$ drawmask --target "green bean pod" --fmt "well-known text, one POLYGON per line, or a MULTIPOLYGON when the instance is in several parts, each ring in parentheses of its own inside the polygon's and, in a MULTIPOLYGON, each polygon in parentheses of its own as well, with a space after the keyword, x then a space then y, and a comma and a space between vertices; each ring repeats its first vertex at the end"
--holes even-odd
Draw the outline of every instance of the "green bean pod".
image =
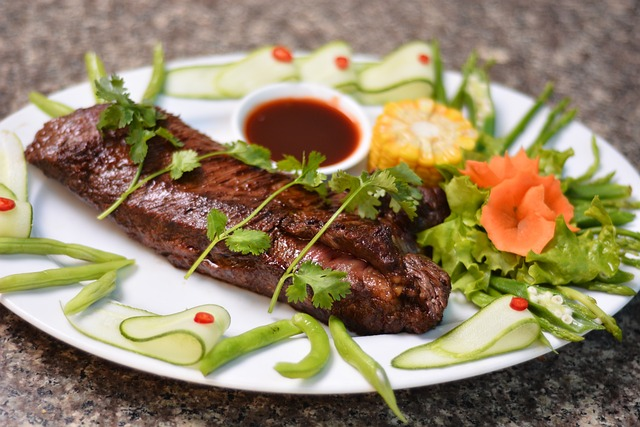
POLYGON ((161 44, 157 44, 154 49, 152 70, 152 74, 144 93, 142 103, 153 105, 157 97, 163 90, 166 74, 163 48, 161 44))
POLYGON ((65 243, 57 240, 46 238, 22 238, 0 237, 0 254, 20 254, 43 255, 64 255, 76 259, 92 262, 104 262, 122 260, 126 260, 123 256, 92 248, 84 245, 78 244, 65 243))
POLYGON ((29 290, 58 286, 67 285, 87 280, 96 280, 109 271, 120 269, 135 262, 134 260, 124 259, 126 260, 113 261, 75 266, 50 269, 37 272, 21 273, 11 275, 0 278, 0 293, 29 290))
POLYGON ((105 101, 98 97, 95 82, 100 79, 107 76, 103 63, 99 57, 95 52, 87 52, 84 57, 85 63, 85 67, 92 92, 94 98, 97 103, 102 103, 105 101))
POLYGON ((393 389, 384 370, 381 365, 365 352, 362 349, 348 333, 343 322, 335 316, 331 316, 329 320, 329 327, 336 349, 343 359, 361 373, 364 378, 374 387, 397 417, 406 424, 407 420, 398 407, 393 389))
POLYGON ((224 339, 214 346, 212 350, 207 353, 200 362, 199 367, 200 370, 205 376, 227 363, 237 358, 256 350, 278 342, 302 332, 290 319, 286 319, 277 321, 267 325, 257 327, 241 334, 236 336, 224 339))
POLYGON ((90 283, 83 287, 77 295, 66 303, 63 309, 64 314, 68 316, 84 311, 87 308, 104 297, 108 295, 115 289, 117 272, 115 269, 107 272, 95 281, 90 283))
POLYGON ((305 357, 296 363, 284 362, 279 362, 273 368, 282 375, 288 378, 309 378, 314 376, 320 372, 324 367, 329 359, 330 353, 330 344, 328 336, 321 324, 313 317, 304 313, 296 313, 292 319, 293 324, 304 332, 310 341, 311 349, 305 357))
POLYGON ((28 96, 31 103, 33 103, 36 107, 49 116, 53 118, 65 116, 75 111, 75 109, 67 105, 60 102, 49 99, 48 97, 41 93, 33 91, 34 92, 30 92, 28 96))

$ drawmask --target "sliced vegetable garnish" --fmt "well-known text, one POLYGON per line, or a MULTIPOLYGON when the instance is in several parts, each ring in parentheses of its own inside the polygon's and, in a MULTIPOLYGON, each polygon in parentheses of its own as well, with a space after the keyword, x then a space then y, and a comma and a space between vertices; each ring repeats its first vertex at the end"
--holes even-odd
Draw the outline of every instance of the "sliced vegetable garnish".
POLYGON ((326 44, 312 52, 309 56, 299 59, 297 63, 300 81, 319 83, 340 89, 358 84, 357 83, 357 76, 354 67, 350 66, 352 53, 351 48, 347 43, 339 41, 335 41, 326 44))
POLYGON ((16 134, 10 131, 0 130, 0 183, 7 187, 15 196, 15 200, 27 202, 27 173, 26 162, 22 143, 16 134))
POLYGON ((110 300, 106 300, 78 314, 66 316, 70 323, 80 332, 92 338, 120 348, 179 365, 192 365, 199 362, 205 354, 211 350, 229 326, 230 320, 228 312, 218 305, 203 305, 170 315, 159 315, 135 308, 110 300), (214 323, 202 324, 194 321, 194 315, 199 312, 210 313, 215 319, 214 323))
POLYGON ((528 347, 541 336, 541 329, 535 317, 527 309, 522 309, 521 298, 507 295, 495 300, 455 328, 431 342, 407 350, 394 358, 391 363, 394 367, 404 369, 417 369, 442 367, 480 359, 528 347), (511 307, 512 303, 516 308, 511 307))
POLYGON ((267 84, 293 80, 297 78, 297 71, 288 51, 282 47, 266 46, 252 52, 243 59, 224 68, 221 72, 217 74, 215 84, 220 92, 230 98, 239 98, 256 89, 267 84))
MULTIPOLYGON (((33 211, 30 203, 25 201, 19 201, 13 192, 7 187, 0 183, 0 241, 5 238, 28 238, 31 232, 33 211)), ((0 246, 0 254, 3 249, 0 246)))

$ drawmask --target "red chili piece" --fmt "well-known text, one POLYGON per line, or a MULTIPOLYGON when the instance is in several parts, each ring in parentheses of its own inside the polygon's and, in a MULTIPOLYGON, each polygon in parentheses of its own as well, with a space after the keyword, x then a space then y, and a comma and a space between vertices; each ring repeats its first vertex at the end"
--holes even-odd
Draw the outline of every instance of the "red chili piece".
POLYGON ((202 324, 210 324, 214 322, 214 317, 212 314, 205 312, 197 312, 194 318, 194 322, 202 324))
POLYGON ((528 300, 524 298, 518 297, 513 297, 510 303, 510 307, 515 310, 518 311, 523 311, 528 308, 528 300))
POLYGON ((430 58, 428 55, 424 54, 420 54, 418 57, 418 61, 423 64, 425 65, 429 64, 430 60, 430 58))
POLYGON ((6 198, 0 197, 0 212, 10 211, 11 210, 15 208, 16 204, 14 200, 6 198))
POLYGON ((335 58, 335 63, 338 69, 345 70, 349 67, 349 59, 343 56, 339 56, 335 58))
POLYGON ((288 63, 292 61, 293 57, 290 51, 286 48, 282 46, 277 46, 273 48, 272 54, 273 56, 277 61, 284 62, 288 63))

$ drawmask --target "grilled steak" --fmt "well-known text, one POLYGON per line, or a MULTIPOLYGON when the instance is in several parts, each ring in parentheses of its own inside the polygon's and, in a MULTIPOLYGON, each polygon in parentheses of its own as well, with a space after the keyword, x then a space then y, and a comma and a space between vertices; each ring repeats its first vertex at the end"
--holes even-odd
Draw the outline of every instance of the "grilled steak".
MULTIPOLYGON (((353 292, 334 304, 330 311, 316 308, 308 301, 292 305, 298 310, 306 312, 325 322, 331 313, 342 319, 348 328, 358 334, 396 333, 400 332, 421 333, 431 328, 441 320, 450 290, 450 280, 447 274, 428 258, 418 253, 414 237, 415 231, 442 221, 449 211, 442 193, 436 189, 425 189, 420 221, 411 222, 403 215, 385 211, 377 221, 363 219, 353 214, 342 214, 306 257, 325 267, 346 272, 353 292)), ((217 208, 228 216, 230 225, 239 222, 272 192, 291 179, 285 174, 271 173, 247 165, 229 156, 214 156, 204 161, 201 167, 174 181, 165 173, 135 192, 110 216, 131 237, 166 257, 176 267, 188 269, 209 243, 206 234, 206 217, 211 208, 217 208)), ((129 159, 124 130, 101 133, 95 128, 103 106, 98 105, 46 123, 26 151, 27 160, 101 211, 111 205, 126 189, 136 173, 136 166, 129 159)), ((199 272, 270 297, 281 275, 300 250, 331 215, 336 208, 315 194, 294 185, 270 204, 248 226, 268 232, 273 246, 261 256, 234 254, 223 244, 219 244, 199 267, 199 272)), ((190 148, 202 153, 222 149, 221 145, 186 125, 177 117, 169 115, 162 124, 190 148)), ((150 139, 143 174, 154 172, 169 164, 173 148, 161 138, 150 139)), ((286 301, 284 289, 279 298, 286 301)))

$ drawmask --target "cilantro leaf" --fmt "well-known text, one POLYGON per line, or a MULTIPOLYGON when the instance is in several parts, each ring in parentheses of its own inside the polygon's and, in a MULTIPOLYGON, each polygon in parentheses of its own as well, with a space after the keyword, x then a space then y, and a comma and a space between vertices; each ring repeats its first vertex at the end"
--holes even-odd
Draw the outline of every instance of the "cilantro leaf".
POLYGON ((239 160, 248 165, 258 167, 267 170, 272 170, 271 151, 265 147, 255 144, 250 144, 243 141, 239 140, 226 145, 225 153, 239 160))
POLYGON ((211 241, 218 240, 220 236, 224 233, 228 220, 227 216, 221 211, 214 208, 210 210, 207 216, 207 236, 211 241))
POLYGON ((293 173, 297 173, 296 181, 308 189, 314 189, 326 181, 326 175, 317 171, 322 163, 326 160, 325 156, 315 151, 312 151, 307 159, 304 155, 301 161, 290 155, 285 155, 283 159, 276 163, 278 170, 293 173))
POLYGON ((201 166, 201 164, 198 158, 198 153, 194 150, 188 149, 190 150, 183 150, 174 152, 172 156, 172 161, 170 165, 170 177, 175 180, 180 179, 185 172, 189 172, 201 166))
POLYGON ((312 304, 318 308, 329 309, 334 301, 338 301, 351 293, 349 281, 344 280, 347 274, 343 272, 330 269, 324 269, 319 265, 311 261, 306 261, 301 264, 296 273, 293 274, 292 283, 287 289, 286 294, 290 302, 300 302, 307 298, 307 284, 313 289, 312 304))
POLYGON ((260 255, 269 249, 271 245, 270 236, 265 232, 257 230, 238 228, 226 238, 225 242, 230 250, 244 254, 260 255))

